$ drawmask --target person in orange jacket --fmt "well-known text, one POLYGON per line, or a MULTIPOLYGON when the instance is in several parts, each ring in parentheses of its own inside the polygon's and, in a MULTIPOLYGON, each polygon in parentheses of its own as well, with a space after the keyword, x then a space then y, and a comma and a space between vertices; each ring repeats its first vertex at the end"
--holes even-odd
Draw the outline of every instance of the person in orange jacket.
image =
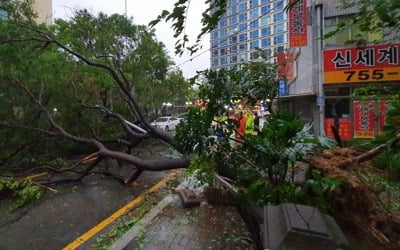
POLYGON ((246 118, 241 111, 240 111, 237 116, 237 126, 235 136, 235 138, 239 139, 245 134, 246 128, 246 118))

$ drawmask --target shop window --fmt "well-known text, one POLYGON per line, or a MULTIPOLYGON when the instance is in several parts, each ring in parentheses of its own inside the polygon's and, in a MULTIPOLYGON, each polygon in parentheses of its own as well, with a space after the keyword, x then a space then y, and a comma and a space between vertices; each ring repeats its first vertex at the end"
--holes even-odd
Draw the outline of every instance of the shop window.
POLYGON ((327 98, 325 102, 325 118, 348 118, 348 117, 350 113, 350 100, 347 98, 337 98, 331 99, 327 98))

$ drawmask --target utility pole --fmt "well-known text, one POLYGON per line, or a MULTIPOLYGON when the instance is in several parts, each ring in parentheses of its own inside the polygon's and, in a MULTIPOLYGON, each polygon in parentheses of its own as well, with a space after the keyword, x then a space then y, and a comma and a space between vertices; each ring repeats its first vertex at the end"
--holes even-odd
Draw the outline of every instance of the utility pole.
POLYGON ((127 0, 125 0, 125 18, 127 18, 127 0))
POLYGON ((317 95, 316 100, 317 107, 316 110, 317 114, 314 116, 316 119, 316 128, 314 129, 315 133, 321 136, 325 135, 324 127, 325 109, 325 104, 324 91, 322 81, 322 43, 321 37, 322 17, 321 6, 316 4, 316 0, 312 0, 312 5, 311 9, 312 13, 311 17, 312 23, 312 77, 314 92, 317 95))

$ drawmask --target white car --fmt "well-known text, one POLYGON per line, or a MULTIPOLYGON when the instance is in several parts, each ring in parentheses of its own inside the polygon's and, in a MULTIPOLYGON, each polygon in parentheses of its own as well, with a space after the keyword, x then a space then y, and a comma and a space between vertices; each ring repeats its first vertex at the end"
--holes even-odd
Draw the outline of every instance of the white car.
POLYGON ((166 131, 174 130, 180 121, 180 120, 174 117, 167 116, 165 117, 160 117, 151 123, 149 124, 155 127, 160 128, 166 131))

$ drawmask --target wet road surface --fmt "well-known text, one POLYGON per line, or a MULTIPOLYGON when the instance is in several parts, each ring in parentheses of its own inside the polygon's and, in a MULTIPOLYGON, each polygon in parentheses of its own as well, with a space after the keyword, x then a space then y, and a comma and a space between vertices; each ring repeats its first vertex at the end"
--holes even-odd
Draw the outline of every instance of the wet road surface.
MULTIPOLYGON (((47 192, 44 198, 26 207, 20 209, 13 213, 8 212, 10 203, 2 201, 0 205, 0 250, 52 249, 62 249, 81 235, 86 232, 119 209, 166 176, 170 172, 166 171, 160 172, 144 172, 139 178, 134 186, 128 186, 114 179, 98 174, 93 174, 86 177, 80 182, 58 185, 54 187, 58 193, 47 192)), ((89 249, 90 244, 86 244, 78 249, 89 249)))

